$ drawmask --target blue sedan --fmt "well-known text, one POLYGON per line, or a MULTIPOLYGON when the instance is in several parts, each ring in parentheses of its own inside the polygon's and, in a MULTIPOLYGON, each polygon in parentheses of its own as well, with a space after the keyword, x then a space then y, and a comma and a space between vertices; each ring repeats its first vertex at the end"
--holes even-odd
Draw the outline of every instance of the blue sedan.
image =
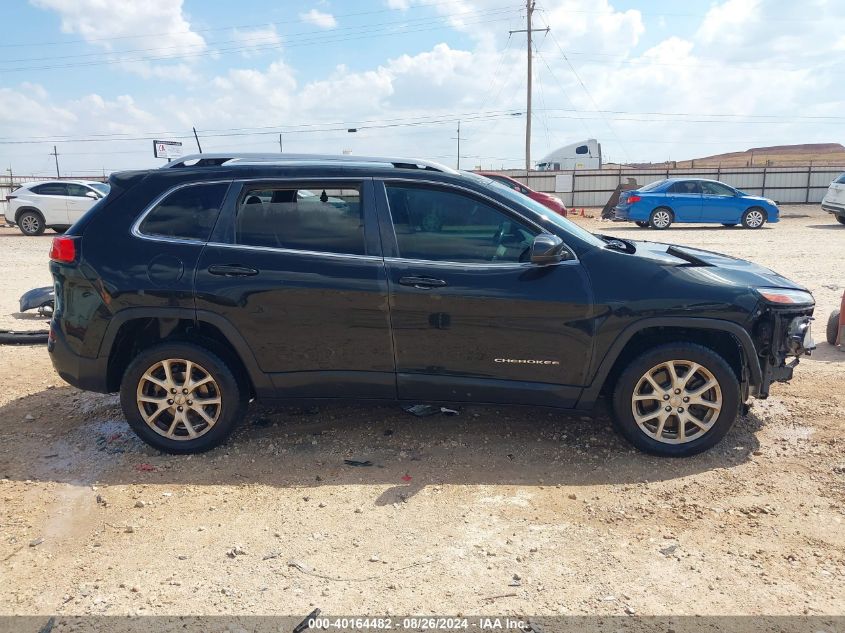
POLYGON ((632 221, 642 228, 666 229, 673 223, 718 223, 728 227, 740 224, 745 228, 758 229, 767 222, 774 223, 779 222, 779 210, 775 202, 763 197, 750 195, 715 180, 670 178, 647 185, 639 189, 621 193, 618 205, 614 209, 615 221, 632 221))

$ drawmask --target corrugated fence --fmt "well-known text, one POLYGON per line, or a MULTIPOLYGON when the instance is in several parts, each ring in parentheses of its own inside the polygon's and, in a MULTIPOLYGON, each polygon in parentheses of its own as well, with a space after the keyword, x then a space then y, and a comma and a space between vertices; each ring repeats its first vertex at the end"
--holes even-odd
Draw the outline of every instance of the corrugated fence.
POLYGON ((640 169, 632 168, 546 172, 529 172, 518 170, 502 171, 533 189, 558 195, 568 207, 603 206, 620 183, 627 183, 628 178, 634 178, 639 186, 667 178, 700 178, 718 180, 748 193, 767 197, 784 204, 809 203, 820 203, 830 183, 845 171, 845 166, 808 165, 787 167, 702 168, 682 169, 640 169))

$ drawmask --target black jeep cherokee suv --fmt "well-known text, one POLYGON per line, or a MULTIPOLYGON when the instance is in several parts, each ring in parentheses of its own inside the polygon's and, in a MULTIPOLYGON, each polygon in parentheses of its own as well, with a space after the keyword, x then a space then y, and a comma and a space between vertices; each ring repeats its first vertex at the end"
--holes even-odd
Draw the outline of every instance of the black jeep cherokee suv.
POLYGON ((709 251, 594 235, 498 182, 422 161, 351 157, 208 154, 184 158, 161 169, 113 174, 110 193, 51 246, 56 301, 48 348, 58 373, 75 387, 119 394, 128 423, 148 443, 166 452, 187 453, 210 449, 228 438, 251 399, 295 401, 330 398, 417 402, 523 404, 590 410, 602 392, 612 397, 614 425, 635 446, 656 454, 682 456, 704 451, 725 436, 749 397, 767 398, 771 382, 789 380, 798 358, 813 348, 808 327, 815 303, 807 290, 766 268, 709 251))

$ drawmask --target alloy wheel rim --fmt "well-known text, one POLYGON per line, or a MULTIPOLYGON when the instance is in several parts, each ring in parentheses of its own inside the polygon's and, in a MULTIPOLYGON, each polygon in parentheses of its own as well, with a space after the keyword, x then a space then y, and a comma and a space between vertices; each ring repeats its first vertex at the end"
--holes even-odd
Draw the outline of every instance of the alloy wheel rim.
POLYGON ((185 359, 165 359, 154 364, 146 370, 139 381, 136 394, 137 406, 145 423, 158 434, 171 440, 184 441, 195 440, 210 431, 218 421, 222 408, 222 400, 220 388, 213 376, 199 364, 185 359))
POLYGON ((668 212, 662 211, 655 214, 654 219, 654 224, 661 228, 667 227, 670 222, 670 218, 668 212))
POLYGON ((656 365, 643 374, 637 383, 632 396, 631 403, 634 420, 642 432, 658 442, 670 444, 682 444, 699 439, 709 431, 718 419, 723 405, 722 391, 719 382, 710 370, 696 362, 687 360, 671 360, 656 365))
POLYGON ((22 219, 21 223, 24 230, 28 232, 36 232, 39 227, 39 223, 38 219, 31 215, 27 215, 22 219))
POLYGON ((750 227, 755 228, 760 227, 763 223, 763 216, 761 212, 756 210, 754 211, 750 211, 747 216, 747 223, 750 227))

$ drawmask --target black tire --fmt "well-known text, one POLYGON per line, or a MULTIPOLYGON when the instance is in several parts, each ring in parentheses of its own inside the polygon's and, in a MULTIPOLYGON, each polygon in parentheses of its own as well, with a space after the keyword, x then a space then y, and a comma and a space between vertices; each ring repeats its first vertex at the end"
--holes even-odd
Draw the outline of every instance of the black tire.
POLYGON ((663 230, 668 229, 674 220, 674 215, 670 208, 664 207, 658 207, 650 213, 648 224, 652 229, 663 230))
MULTIPOLYGON (((130 426, 143 441, 161 451, 173 454, 199 453, 215 448, 227 440, 241 418, 247 403, 247 390, 236 378, 225 362, 215 354, 193 343, 171 342, 156 345, 143 351, 133 359, 123 375, 120 390, 121 406, 130 426), (144 374, 169 358, 190 361, 213 379, 213 384, 204 388, 212 391, 201 396, 218 397, 220 401, 219 410, 205 411, 212 415, 217 411, 215 423, 201 430, 195 439, 183 439, 166 437, 153 429, 143 418, 137 398, 137 394, 144 374)), ((156 421, 166 426, 175 418, 175 400, 174 404, 158 414, 156 421)), ((186 406, 185 415, 192 415, 194 422, 199 421, 200 426, 195 427, 190 423, 194 431, 203 424, 194 409, 186 406)), ((179 421, 174 428, 182 438, 187 434, 187 426, 179 421)), ((176 385, 185 380, 183 371, 180 377, 177 371, 172 374, 176 385)), ((198 392, 190 392, 186 397, 178 393, 174 397, 199 398, 198 392)), ((144 386, 153 386, 149 381, 145 381, 144 386)), ((167 390, 161 389, 161 394, 167 394, 167 390)), ((185 404, 190 404, 192 400, 186 400, 185 404)))
POLYGON ((12 331, 0 330, 0 344, 5 345, 47 345, 49 332, 47 330, 31 331, 24 331, 20 332, 12 331))
POLYGON ((63 226, 57 227, 53 226, 55 227, 50 227, 55 233, 59 234, 63 234, 70 228, 63 226))
POLYGON ((735 227, 737 223, 723 223, 721 224, 725 227, 735 227))
POLYGON ((765 210, 759 207, 751 207, 742 214, 741 221, 742 228, 751 229, 759 229, 765 224, 767 217, 765 210), (757 219, 762 216, 761 220, 757 219))
POLYGON ((39 236, 43 234, 46 228, 44 218, 40 212, 33 210, 26 210, 19 215, 16 222, 21 232, 27 236, 39 236))
POLYGON ((836 220, 841 224, 845 225, 845 216, 841 215, 836 215, 836 220))
POLYGON ((646 228, 649 226, 649 222, 647 221, 635 221, 635 223, 638 227, 642 228, 646 228))
POLYGON ((826 339, 829 344, 836 345, 839 332, 840 309, 836 309, 830 314, 826 328, 826 339))
MULTIPOLYGON (((736 421, 741 403, 740 386, 737 376, 725 360, 711 349, 693 343, 669 343, 650 350, 631 361, 619 377, 614 388, 613 399, 613 421, 617 430, 638 449, 655 455, 671 457, 685 457, 701 453, 721 441, 736 421), (684 424, 684 428, 692 431, 694 437, 684 443, 670 443, 672 424, 677 430, 679 426, 676 412, 669 413, 665 429, 659 433, 667 441, 660 441, 646 433, 635 420, 633 408, 640 405, 633 402, 634 391, 647 372, 667 361, 697 363, 716 380, 722 396, 721 410, 709 420, 708 430, 702 432, 690 422, 684 424)), ((663 401, 660 397, 648 401, 658 403, 655 412, 663 409, 663 401)), ((682 407, 683 391, 680 396, 668 396, 679 399, 676 404, 682 407)), ((696 418, 699 411, 707 411, 707 407, 697 407, 696 418)), ((692 381, 699 381, 699 376, 693 375, 692 381)), ((675 439, 680 435, 676 429, 675 439)))

